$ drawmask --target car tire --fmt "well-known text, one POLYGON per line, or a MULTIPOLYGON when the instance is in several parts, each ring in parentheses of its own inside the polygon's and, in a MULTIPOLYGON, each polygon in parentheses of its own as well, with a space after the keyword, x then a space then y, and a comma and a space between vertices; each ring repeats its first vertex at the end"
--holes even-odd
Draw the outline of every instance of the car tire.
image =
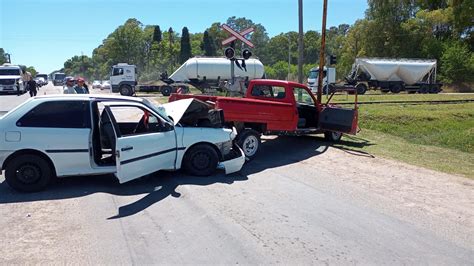
POLYGON ((119 90, 121 95, 126 96, 131 96, 133 95, 133 91, 131 86, 129 85, 122 85, 119 90))
POLYGON ((54 171, 48 162, 40 156, 32 154, 24 154, 16 157, 9 161, 5 170, 5 181, 15 190, 23 192, 35 192, 43 190, 54 178, 54 171))
POLYGON ((172 88, 169 86, 163 86, 161 90, 162 95, 165 96, 170 96, 171 92, 172 92, 172 88))
POLYGON ((341 140, 343 134, 339 132, 327 131, 325 133, 324 131, 325 140, 332 142, 337 142, 341 140))
POLYGON ((260 134, 256 131, 252 129, 245 129, 239 133, 237 137, 237 145, 243 150, 244 154, 248 160, 252 160, 257 154, 260 148, 261 144, 260 134))
POLYGON ((186 172, 191 175, 198 176, 208 176, 215 172, 218 164, 219 158, 218 154, 215 149, 208 144, 197 144, 189 149, 186 153, 183 159, 183 167, 186 172))

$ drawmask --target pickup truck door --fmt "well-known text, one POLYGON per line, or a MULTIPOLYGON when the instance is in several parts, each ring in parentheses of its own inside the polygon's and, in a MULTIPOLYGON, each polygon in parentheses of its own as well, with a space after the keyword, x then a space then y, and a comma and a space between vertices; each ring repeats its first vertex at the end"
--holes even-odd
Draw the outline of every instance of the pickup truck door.
POLYGON ((328 131, 347 133, 352 134, 356 134, 357 130, 358 118, 358 112, 357 108, 353 109, 339 107, 326 105, 322 107, 322 109, 319 115, 319 128, 328 131))
POLYGON ((109 105, 105 107, 105 110, 113 122, 116 139, 115 150, 115 156, 117 170, 116 175, 120 183, 123 183, 154 172, 165 169, 175 169, 175 163, 177 151, 176 144, 176 137, 173 125, 143 107, 136 105, 128 105, 109 105), (137 114, 141 116, 137 118, 137 114))

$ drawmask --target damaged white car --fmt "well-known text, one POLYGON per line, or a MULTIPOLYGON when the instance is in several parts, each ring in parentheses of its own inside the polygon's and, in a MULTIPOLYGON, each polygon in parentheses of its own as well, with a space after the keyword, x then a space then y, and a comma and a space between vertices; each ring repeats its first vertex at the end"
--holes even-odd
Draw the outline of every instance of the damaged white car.
POLYGON ((223 168, 226 174, 239 171, 244 163, 245 158, 241 150, 232 143, 236 135, 235 130, 223 128, 223 111, 210 109, 205 103, 191 99, 176 102, 157 107, 145 99, 118 96, 82 95, 53 95, 34 97, 23 103, 0 118, 0 165, 7 183, 16 190, 29 192, 43 190, 55 177, 114 173, 121 183, 161 170, 176 170, 182 168, 192 175, 203 176, 211 175, 217 168, 223 168))

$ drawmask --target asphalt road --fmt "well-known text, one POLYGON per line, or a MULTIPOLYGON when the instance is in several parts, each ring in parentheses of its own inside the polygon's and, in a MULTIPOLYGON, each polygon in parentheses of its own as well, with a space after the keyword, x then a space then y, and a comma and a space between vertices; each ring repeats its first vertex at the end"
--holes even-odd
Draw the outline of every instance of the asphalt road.
MULTIPOLYGON (((313 264, 400 264, 471 265, 474 260, 474 206, 473 181, 403 164, 331 147, 319 137, 281 137, 265 139, 262 152, 239 173, 226 176, 221 171, 208 178, 191 177, 181 173, 160 172, 141 179, 120 185, 113 176, 63 178, 46 191, 32 194, 22 194, 11 190, 0 175, 0 264, 70 263, 75 264, 313 264)), ((24 96, 0 96, 0 112, 28 98, 24 96)), ((60 90, 49 85, 39 91, 48 93, 60 90)))

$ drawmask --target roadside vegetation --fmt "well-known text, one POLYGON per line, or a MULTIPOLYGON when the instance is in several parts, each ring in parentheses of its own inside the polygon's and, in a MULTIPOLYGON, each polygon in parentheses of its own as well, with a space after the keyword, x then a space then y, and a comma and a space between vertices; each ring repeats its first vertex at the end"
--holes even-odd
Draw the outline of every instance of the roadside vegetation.
POLYGON ((384 104, 360 105, 359 120, 361 131, 356 137, 346 136, 343 147, 366 152, 375 155, 398 160, 411 164, 417 165, 448 173, 452 173, 474 178, 474 103, 467 103, 463 104, 423 104, 419 105, 401 104, 384 104))

